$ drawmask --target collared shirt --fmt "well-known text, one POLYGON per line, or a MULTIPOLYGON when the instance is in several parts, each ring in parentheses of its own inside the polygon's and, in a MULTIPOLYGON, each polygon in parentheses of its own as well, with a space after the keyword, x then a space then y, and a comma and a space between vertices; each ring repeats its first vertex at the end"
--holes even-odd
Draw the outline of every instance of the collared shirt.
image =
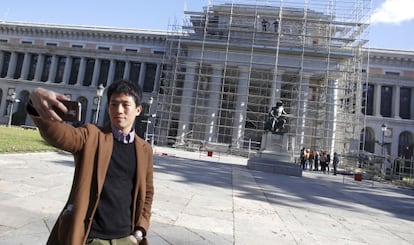
POLYGON ((112 125, 111 125, 113 136, 116 140, 125 144, 132 143, 134 142, 135 134, 135 132, 133 128, 128 134, 123 133, 122 130, 117 129, 112 125))

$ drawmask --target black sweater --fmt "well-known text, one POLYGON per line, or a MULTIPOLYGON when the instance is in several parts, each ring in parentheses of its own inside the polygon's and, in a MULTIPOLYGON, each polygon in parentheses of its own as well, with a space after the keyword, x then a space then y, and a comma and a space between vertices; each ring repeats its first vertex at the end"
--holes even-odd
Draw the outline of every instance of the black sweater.
POLYGON ((129 144, 124 144, 114 139, 113 151, 111 159, 96 213, 95 213, 89 237, 91 238, 114 239, 128 236, 131 232, 131 207, 133 192, 133 188, 136 176, 136 163, 135 148, 133 143, 129 144))

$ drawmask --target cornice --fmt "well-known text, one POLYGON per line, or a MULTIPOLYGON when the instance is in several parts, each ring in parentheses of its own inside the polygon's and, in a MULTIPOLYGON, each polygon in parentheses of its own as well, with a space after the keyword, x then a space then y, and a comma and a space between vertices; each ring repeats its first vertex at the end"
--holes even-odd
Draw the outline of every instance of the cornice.
POLYGON ((366 49, 368 50, 364 50, 366 54, 369 54, 370 63, 383 64, 392 64, 396 65, 401 64, 414 65, 414 51, 404 50, 379 49, 366 49))
POLYGON ((380 52, 369 52, 369 59, 370 65, 377 65, 396 66, 413 67, 414 65, 414 52, 408 51, 402 51, 398 52, 391 50, 383 50, 380 52))
POLYGON ((157 42, 164 42, 168 33, 165 31, 148 30, 107 27, 79 26, 47 24, 15 22, 0 22, 0 34, 3 33, 7 35, 28 36, 37 36, 53 38, 61 38, 91 39, 118 40, 135 41, 141 40, 157 42))
POLYGON ((408 57, 390 56, 370 56, 370 66, 373 65, 379 65, 394 66, 413 67, 414 65, 414 58, 412 57, 408 57))

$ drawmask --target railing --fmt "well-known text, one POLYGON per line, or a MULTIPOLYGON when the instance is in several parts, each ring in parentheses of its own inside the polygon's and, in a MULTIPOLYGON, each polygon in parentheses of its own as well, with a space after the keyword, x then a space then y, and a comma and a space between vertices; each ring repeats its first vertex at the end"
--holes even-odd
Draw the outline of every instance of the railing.
POLYGON ((412 187, 414 187, 414 158, 408 159, 407 159, 398 158, 393 161, 392 168, 390 173, 391 181, 395 183, 412 187))
POLYGON ((253 142, 250 140, 247 141, 243 140, 241 142, 242 147, 233 147, 229 144, 225 143, 212 142, 208 142, 201 140, 196 139, 186 138, 181 143, 177 142, 171 145, 175 148, 193 152, 202 151, 206 152, 211 151, 212 153, 216 152, 225 153, 231 155, 235 155, 249 158, 252 155, 256 155, 259 149, 251 145, 257 144, 259 142, 253 142))
POLYGON ((365 152, 361 152, 360 155, 347 155, 341 156, 340 163, 339 167, 345 171, 344 173, 347 174, 362 173, 364 179, 376 180, 385 181, 389 181, 400 185, 409 186, 414 188, 414 159, 404 159, 400 158, 392 159, 391 156, 381 156, 370 153, 365 152))

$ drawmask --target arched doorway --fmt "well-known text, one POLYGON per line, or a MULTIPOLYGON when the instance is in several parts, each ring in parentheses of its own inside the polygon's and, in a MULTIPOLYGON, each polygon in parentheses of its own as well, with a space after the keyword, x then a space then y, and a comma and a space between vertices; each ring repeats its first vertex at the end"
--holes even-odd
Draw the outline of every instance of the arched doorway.
POLYGON ((88 99, 86 97, 80 96, 82 97, 78 97, 77 101, 81 103, 81 121, 78 123, 74 124, 74 126, 79 126, 85 124, 86 120, 86 116, 88 109, 88 99))
POLYGON ((407 131, 403 132, 399 135, 398 153, 398 156, 400 156, 405 159, 411 159, 413 156, 413 137, 411 133, 407 131))
POLYGON ((30 93, 26 90, 25 90, 21 92, 20 93, 18 97, 19 101, 20 101, 17 106, 17 110, 13 113, 13 115, 11 123, 13 125, 25 125, 27 117, 26 107, 27 101, 28 103, 30 93))
POLYGON ((373 129, 369 128, 364 128, 361 132, 361 137, 360 141, 362 144, 363 145, 359 148, 362 150, 372 153, 374 153, 375 149, 375 138, 373 129))

